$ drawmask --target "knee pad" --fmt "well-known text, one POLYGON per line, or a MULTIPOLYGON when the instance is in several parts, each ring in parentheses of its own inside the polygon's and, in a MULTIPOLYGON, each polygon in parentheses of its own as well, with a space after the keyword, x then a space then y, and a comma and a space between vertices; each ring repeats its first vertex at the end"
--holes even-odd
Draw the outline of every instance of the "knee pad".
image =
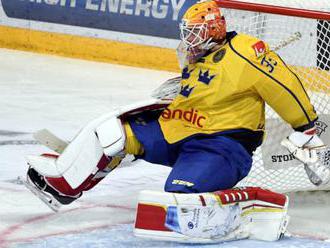
POLYGON ((120 119, 114 116, 114 117, 110 118, 106 120, 98 126, 96 127, 95 132, 96 135, 104 152, 105 155, 110 156, 110 157, 115 156, 119 153, 123 152, 125 145, 126 138, 124 128, 122 124, 120 119))

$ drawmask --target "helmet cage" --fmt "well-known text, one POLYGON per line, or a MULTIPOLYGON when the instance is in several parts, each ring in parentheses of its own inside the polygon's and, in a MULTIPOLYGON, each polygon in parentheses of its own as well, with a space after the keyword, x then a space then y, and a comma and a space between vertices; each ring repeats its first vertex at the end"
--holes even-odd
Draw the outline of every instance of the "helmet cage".
POLYGON ((187 23, 188 22, 184 21, 180 24, 180 37, 187 50, 189 50, 193 48, 202 44, 209 39, 209 34, 208 25, 206 22, 202 23, 187 24, 187 23))

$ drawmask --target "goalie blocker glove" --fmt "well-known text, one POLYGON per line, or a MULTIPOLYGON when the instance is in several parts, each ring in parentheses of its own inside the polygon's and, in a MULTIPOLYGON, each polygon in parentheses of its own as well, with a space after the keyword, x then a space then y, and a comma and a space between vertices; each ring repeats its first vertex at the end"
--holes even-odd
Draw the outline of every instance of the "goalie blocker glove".
POLYGON ((323 185, 328 183, 330 179, 330 151, 329 149, 316 134, 316 129, 312 128, 303 132, 299 132, 297 131, 293 133, 281 142, 282 145, 288 149, 288 151, 294 155, 296 159, 297 159, 303 163, 305 171, 311 183, 317 186, 323 185))
POLYGON ((316 128, 312 128, 307 130, 303 132, 296 131, 291 134, 281 142, 281 146, 282 145, 287 148, 289 152, 293 154, 298 160, 305 164, 312 163, 316 163, 318 160, 318 152, 326 147, 323 142, 316 134, 316 128))

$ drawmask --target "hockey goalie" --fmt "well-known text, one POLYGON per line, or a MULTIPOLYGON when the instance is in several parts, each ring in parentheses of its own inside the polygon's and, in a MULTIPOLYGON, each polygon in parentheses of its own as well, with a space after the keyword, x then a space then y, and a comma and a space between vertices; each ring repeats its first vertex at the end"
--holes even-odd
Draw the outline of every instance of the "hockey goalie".
MULTIPOLYGON (((27 186, 54 209, 72 202, 82 196, 83 192, 92 188, 117 166, 126 154, 132 154, 138 159, 142 159, 152 163, 161 164, 172 168, 164 187, 164 192, 145 191, 140 194, 134 233, 138 236, 157 239, 193 242, 215 242, 246 238, 275 241, 279 239, 285 231, 288 221, 287 211, 289 198, 285 195, 254 187, 234 188, 237 183, 249 174, 252 164, 252 157, 255 150, 263 141, 265 121, 265 103, 272 107, 292 128, 292 134, 283 138, 282 144, 299 160, 305 164, 316 164, 319 159, 318 152, 326 147, 316 133, 314 123, 318 117, 300 80, 286 65, 278 55, 263 41, 251 36, 234 32, 227 32, 225 19, 216 1, 209 0, 196 3, 186 11, 180 25, 182 73, 180 77, 169 81, 178 85, 177 95, 171 99, 164 97, 154 98, 104 115, 86 125, 69 144, 62 144, 58 155, 30 156, 28 159, 27 186)), ((314 171, 320 180, 328 180, 328 171, 324 174, 314 171)))

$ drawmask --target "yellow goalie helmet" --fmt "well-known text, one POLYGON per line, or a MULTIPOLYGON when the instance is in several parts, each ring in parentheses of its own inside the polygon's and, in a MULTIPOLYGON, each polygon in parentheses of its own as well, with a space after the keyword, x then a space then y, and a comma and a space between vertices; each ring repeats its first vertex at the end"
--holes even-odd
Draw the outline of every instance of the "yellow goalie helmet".
POLYGON ((192 63, 196 61, 200 57, 204 55, 206 51, 216 44, 221 42, 225 39, 226 35, 226 23, 225 19, 222 15, 219 7, 215 1, 211 0, 201 1, 195 4, 188 9, 184 15, 180 24, 180 37, 184 47, 187 52, 189 62, 192 63))

